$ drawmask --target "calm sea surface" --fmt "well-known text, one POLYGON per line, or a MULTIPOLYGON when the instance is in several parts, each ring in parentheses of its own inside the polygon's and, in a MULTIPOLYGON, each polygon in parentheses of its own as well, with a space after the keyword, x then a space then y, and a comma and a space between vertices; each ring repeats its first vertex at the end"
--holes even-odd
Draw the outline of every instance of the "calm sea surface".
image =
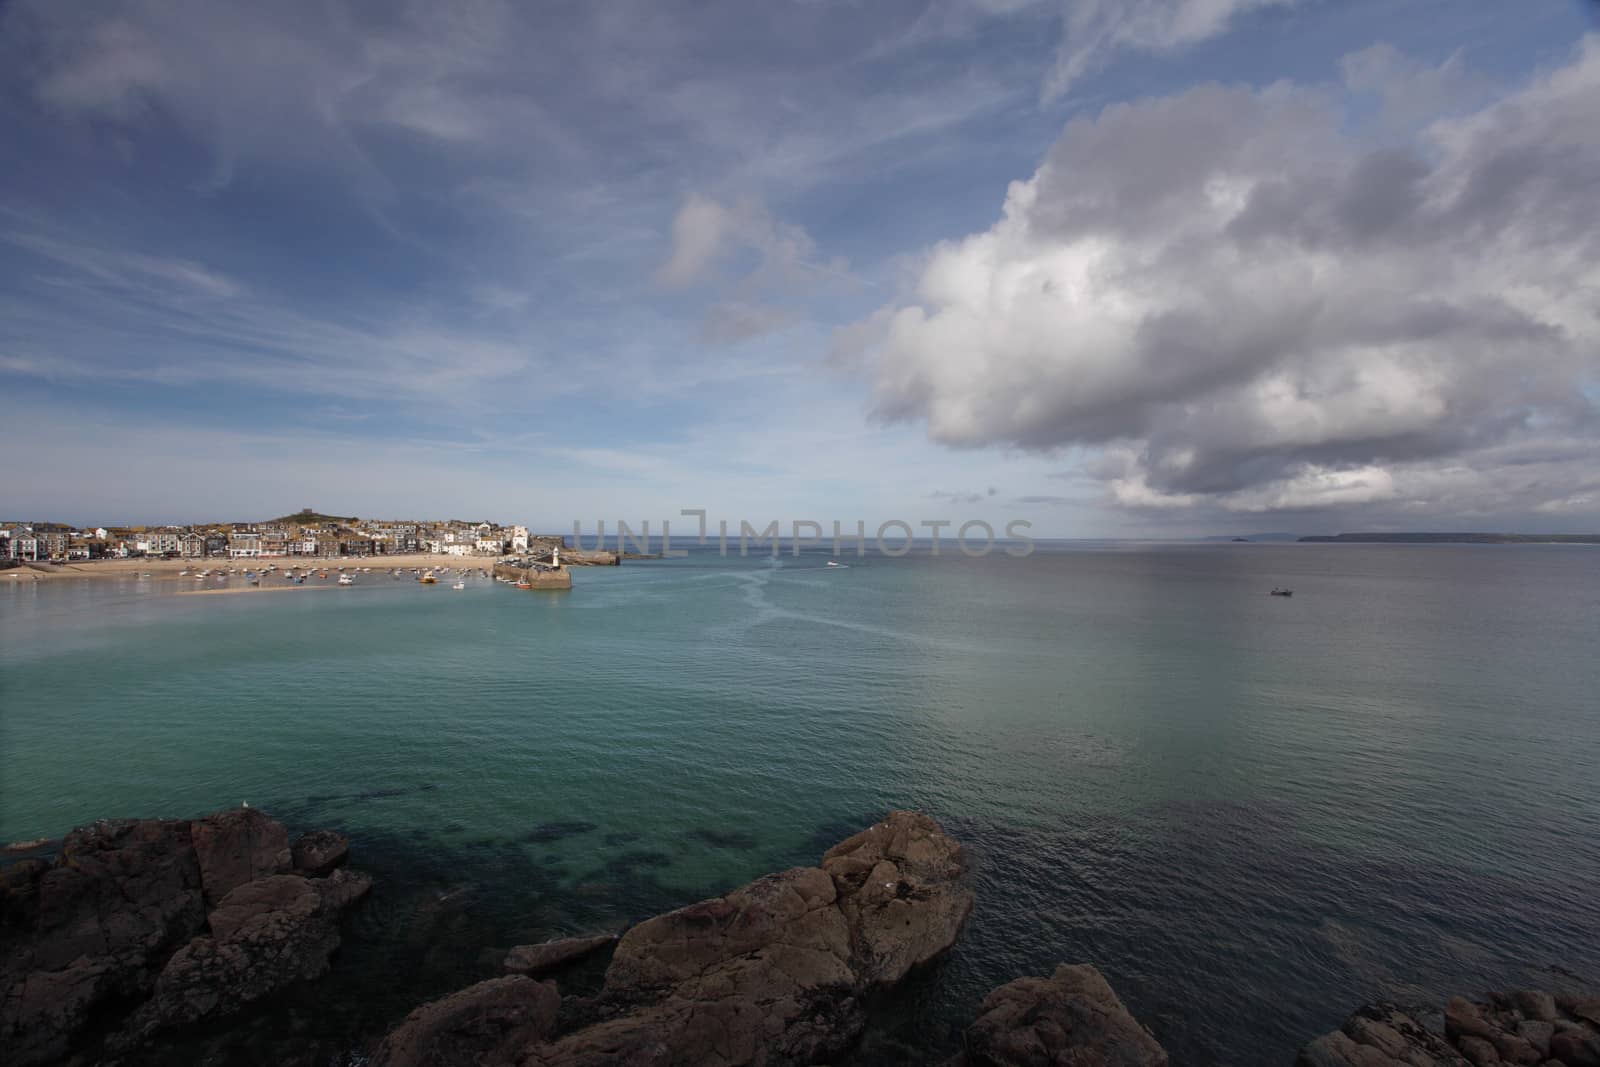
POLYGON ((1064 961, 1093 961, 1182 1064, 1289 1064, 1295 1047, 1370 998, 1429 999, 1494 987, 1600 977, 1600 549, 1580 546, 1055 545, 1027 558, 870 557, 828 570, 824 557, 726 559, 710 554, 577 572, 571 593, 528 594, 480 580, 459 591, 367 574, 355 588, 228 596, 176 595, 187 583, 103 580, 0 584, 0 841, 56 835, 101 816, 192 816, 248 800, 298 829, 342 828, 381 887, 354 921, 341 959, 319 988, 265 1010, 299 1014, 332 1040, 378 1032, 421 1000, 493 973, 504 946, 633 921, 800 862, 894 806, 927 808, 970 847, 979 903, 951 958, 888 1007, 861 1060, 918 1063, 950 1049, 988 988, 1064 961))

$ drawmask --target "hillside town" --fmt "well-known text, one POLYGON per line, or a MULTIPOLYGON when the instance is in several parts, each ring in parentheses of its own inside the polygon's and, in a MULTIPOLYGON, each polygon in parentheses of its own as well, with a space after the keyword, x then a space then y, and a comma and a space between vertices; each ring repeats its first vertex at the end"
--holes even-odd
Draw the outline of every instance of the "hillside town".
POLYGON ((325 515, 308 508, 295 515, 258 523, 208 523, 184 525, 79 527, 53 522, 0 522, 0 559, 21 562, 71 562, 104 559, 152 558, 181 559, 366 558, 424 553, 450 557, 497 557, 528 552, 531 539, 527 526, 465 521, 366 520, 325 515))

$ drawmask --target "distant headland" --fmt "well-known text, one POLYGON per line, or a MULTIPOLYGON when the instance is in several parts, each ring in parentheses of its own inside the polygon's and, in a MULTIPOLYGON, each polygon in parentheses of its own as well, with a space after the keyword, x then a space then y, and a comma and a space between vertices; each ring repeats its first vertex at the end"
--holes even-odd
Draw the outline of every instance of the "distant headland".
POLYGON ((1304 543, 1416 543, 1439 544, 1444 543, 1467 544, 1600 544, 1600 533, 1564 534, 1536 534, 1457 532, 1370 532, 1366 533, 1342 533, 1335 535, 1315 535, 1298 537, 1298 541, 1304 543))

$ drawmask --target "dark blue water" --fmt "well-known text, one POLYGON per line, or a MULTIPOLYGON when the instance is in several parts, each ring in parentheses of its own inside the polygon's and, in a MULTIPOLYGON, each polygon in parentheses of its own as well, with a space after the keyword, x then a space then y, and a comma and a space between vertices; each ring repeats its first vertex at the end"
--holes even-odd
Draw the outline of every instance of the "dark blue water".
POLYGON ((381 882, 330 980, 268 1012, 300 1012, 337 1042, 379 1030, 419 1000, 492 973, 505 945, 623 923, 803 861, 893 806, 925 807, 970 847, 979 898, 970 928, 950 959, 886 1008, 861 1058, 919 1063, 949 1049, 988 988, 1062 962, 1093 961, 1181 1063, 1279 1064, 1363 1000, 1432 999, 1494 987, 1600 980, 1600 550, 1584 546, 1048 545, 1028 558, 870 557, 827 570, 824 556, 728 559, 709 554, 578 572, 570 594, 528 594, 478 581, 462 592, 371 577, 352 589, 193 597, 164 582, 54 581, 0 589, 0 839, 53 835, 101 815, 191 815, 248 800, 295 825, 345 828, 381 882))

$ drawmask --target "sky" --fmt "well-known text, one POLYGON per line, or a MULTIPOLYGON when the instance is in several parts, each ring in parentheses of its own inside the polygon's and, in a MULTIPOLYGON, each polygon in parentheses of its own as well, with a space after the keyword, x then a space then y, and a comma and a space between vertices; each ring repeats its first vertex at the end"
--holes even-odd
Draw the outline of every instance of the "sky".
POLYGON ((0 0, 0 487, 0 517, 106 524, 266 518, 305 508, 363 516, 482 517, 552 530, 669 519, 703 508, 714 521, 1026 521, 1040 537, 1174 537, 1266 531, 1416 530, 1595 531, 1600 515, 1600 18, 1578 0, 608 0, 529 3, 495 0, 123 0, 0 0))

